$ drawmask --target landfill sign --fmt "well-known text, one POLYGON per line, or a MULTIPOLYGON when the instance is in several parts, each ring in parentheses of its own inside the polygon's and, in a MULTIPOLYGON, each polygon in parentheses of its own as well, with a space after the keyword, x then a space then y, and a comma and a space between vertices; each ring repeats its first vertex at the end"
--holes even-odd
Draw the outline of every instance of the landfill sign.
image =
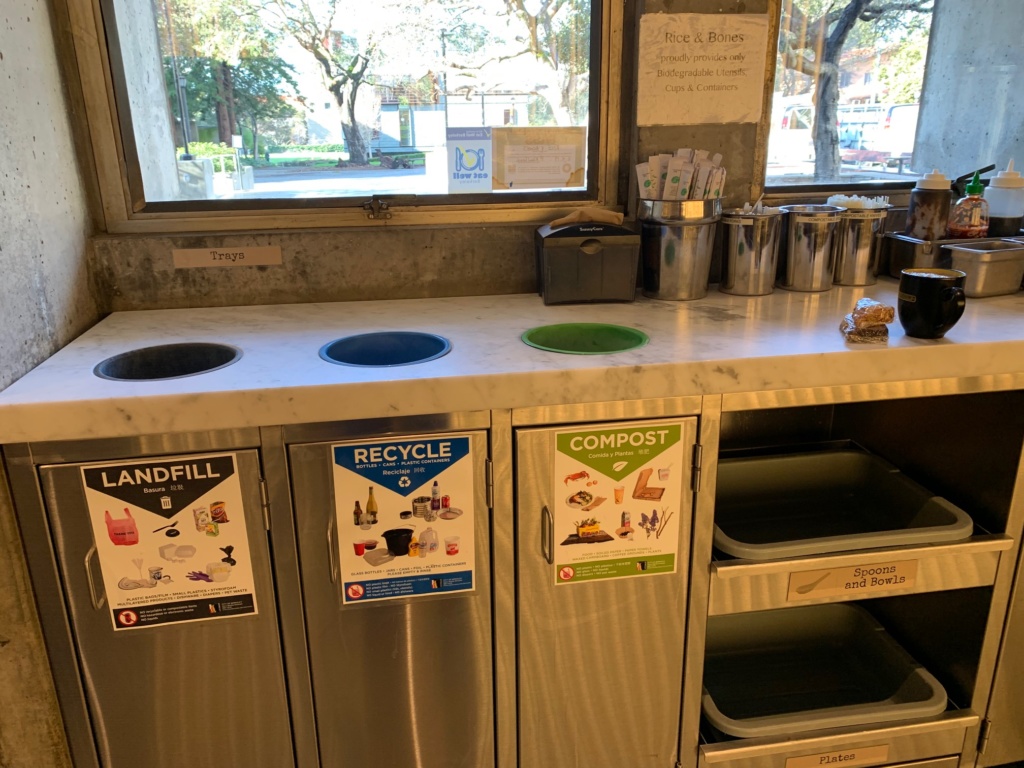
POLYGON ((676 572, 682 515, 687 506, 683 504, 683 486, 689 472, 684 460, 681 425, 677 422, 642 422, 593 425, 588 429, 556 433, 553 480, 553 515, 555 556, 554 580, 557 585, 676 572))
POLYGON ((83 465, 80 471, 107 603, 115 630, 139 629, 175 623, 217 619, 257 613, 253 571, 235 454, 217 454, 83 465))
POLYGON ((352 604, 474 590, 475 548, 474 530, 475 464, 469 435, 445 434, 401 437, 334 444, 332 450, 338 556, 344 604, 352 604))

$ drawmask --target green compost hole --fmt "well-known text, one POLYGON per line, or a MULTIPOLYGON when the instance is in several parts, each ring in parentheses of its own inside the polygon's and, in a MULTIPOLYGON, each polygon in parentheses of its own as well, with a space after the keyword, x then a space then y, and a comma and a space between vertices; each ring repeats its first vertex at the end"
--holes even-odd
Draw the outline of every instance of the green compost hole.
POLYGON ((641 331, 628 327, 596 323, 569 323, 536 327, 523 333, 521 337, 524 343, 541 350, 570 354, 605 354, 624 351, 641 347, 648 343, 649 337, 641 331))

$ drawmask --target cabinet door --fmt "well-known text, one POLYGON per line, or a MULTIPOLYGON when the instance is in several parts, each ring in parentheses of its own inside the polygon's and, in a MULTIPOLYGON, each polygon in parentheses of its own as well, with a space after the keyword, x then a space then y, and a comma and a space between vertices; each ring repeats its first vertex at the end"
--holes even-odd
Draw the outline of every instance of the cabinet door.
MULTIPOLYGON (((94 554, 97 546, 83 483, 82 464, 55 465, 40 467, 43 491, 59 560, 99 753, 106 768, 181 768, 185 766, 245 765, 278 768, 294 764, 276 609, 261 499, 258 456, 254 451, 234 452, 243 509, 231 509, 231 515, 244 518, 257 613, 130 629, 114 630, 110 606, 103 602, 104 590, 100 564, 94 554)), ((152 534, 137 521, 141 546, 123 547, 141 556, 138 575, 130 572, 124 576, 144 578, 149 566, 162 565, 166 573, 175 572, 179 588, 188 569, 202 570, 207 563, 173 563, 156 558, 146 541, 152 534)), ((156 600, 171 594, 159 585, 147 591, 156 600)), ((165 542, 185 541, 187 536, 165 538, 161 532, 155 536, 165 542)), ((122 510, 112 507, 115 519, 124 518, 122 510)))
MULTIPOLYGON (((335 463, 333 449, 367 441, 292 445, 288 450, 321 760, 322 765, 337 768, 384 766, 391 768, 486 768, 494 764, 494 723, 490 580, 490 522, 486 490, 486 432, 459 433, 470 441, 473 498, 452 498, 467 516, 471 514, 475 556, 472 591, 346 603, 341 591, 346 590, 340 540, 346 548, 344 557, 356 560, 349 537, 354 501, 347 499, 341 520, 336 516, 335 463)), ((377 540, 377 553, 387 551, 381 531, 398 523, 398 511, 378 483, 366 482, 377 487, 380 523, 364 533, 377 540)), ((441 549, 423 562, 443 562, 446 532, 455 524, 450 521, 425 522, 420 516, 401 521, 416 525, 419 533, 429 526, 439 535, 441 549)), ((381 438, 375 442, 417 441, 418 436, 381 438)), ((367 488, 360 483, 360 502, 365 501, 367 488)), ((412 511, 411 496, 403 509, 412 511)), ((412 569, 421 561, 410 559, 412 569)))
POLYGON ((684 635, 692 509, 691 464, 696 435, 696 418, 662 421, 577 425, 555 429, 518 429, 515 453, 518 581, 520 765, 524 768, 667 768, 677 760, 683 684, 684 635), (594 433, 593 446, 602 434, 643 434, 668 425, 678 428, 678 440, 672 452, 640 464, 664 469, 662 474, 620 464, 613 455, 595 459, 612 477, 580 462, 576 471, 560 449, 559 435, 594 433), (674 550, 674 570, 662 573, 636 570, 651 549, 674 550), (587 544, 570 527, 583 518, 596 519, 601 532, 585 534, 602 540, 587 544), (642 525, 644 513, 673 514, 659 538, 642 525), (665 493, 659 501, 642 492, 638 479, 646 476, 665 493), (580 490, 605 501, 589 509, 577 508, 581 497, 570 503, 580 490), (623 530, 628 510, 633 533, 623 530), (593 578, 578 583, 574 580, 585 572, 593 578), (621 502, 614 488, 622 487, 621 502))
POLYGON ((1021 726, 1021 713, 1024 709, 1024 579, 1018 566, 1017 577, 1007 617, 998 664, 996 668, 988 711, 986 716, 990 723, 990 736, 984 751, 978 758, 976 765, 980 768, 1024 761, 1024 730, 1021 726))

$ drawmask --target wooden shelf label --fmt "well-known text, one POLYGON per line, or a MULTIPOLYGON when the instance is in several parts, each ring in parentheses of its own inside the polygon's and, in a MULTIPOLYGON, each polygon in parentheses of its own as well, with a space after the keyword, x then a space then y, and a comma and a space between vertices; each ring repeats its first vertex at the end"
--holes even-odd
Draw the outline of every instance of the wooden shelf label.
POLYGON ((785 764, 785 768, 823 768, 827 766, 842 766, 846 768, 853 768, 857 766, 873 766, 888 763, 889 745, 876 745, 788 758, 785 764))
POLYGON ((280 246, 245 246, 239 247, 185 249, 172 249, 173 264, 176 269, 187 268, 218 267, 271 266, 282 265, 282 254, 280 246))
POLYGON ((851 598, 899 589, 913 587, 916 581, 918 560, 876 563, 839 568, 794 572, 790 574, 787 597, 787 601, 807 600, 841 596, 851 598))

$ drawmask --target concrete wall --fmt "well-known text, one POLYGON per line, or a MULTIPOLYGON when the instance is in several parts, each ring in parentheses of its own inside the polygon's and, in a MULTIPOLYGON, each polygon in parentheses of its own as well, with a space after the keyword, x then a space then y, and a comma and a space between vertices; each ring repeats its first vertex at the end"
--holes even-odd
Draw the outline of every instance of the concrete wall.
POLYGON ((953 178, 993 163, 1002 170, 1012 157, 1018 170, 1024 170, 1024 100, 1019 98, 1024 70, 1024 48, 1021 44, 1021 32, 1024 27, 1024 3, 1019 0, 940 0, 935 6, 912 170, 922 173, 937 168, 953 178))
POLYGON ((104 310, 117 311, 140 309, 364 300, 520 293, 536 290, 533 226, 475 226, 443 228, 391 228, 373 231, 357 229, 174 237, 166 236, 99 237, 93 244, 93 278, 97 295, 104 297, 104 310), (274 244, 282 247, 282 266, 236 267, 217 269, 173 269, 171 248, 254 246, 274 244))
MULTIPOLYGON (((46 0, 0 0, 0 390, 42 361, 98 319, 96 305, 89 293, 84 254, 91 226, 68 118, 69 108, 58 67, 53 22, 46 0)), ((0 473, 0 765, 4 768, 46 768, 70 765, 24 561, 17 525, 14 519, 5 478, 0 473)))
POLYGON ((118 45, 125 67, 132 75, 126 79, 129 87, 127 94, 132 116, 132 136, 141 165, 141 173, 145 183, 145 195, 148 200, 177 200, 180 196, 177 166, 175 160, 175 141, 172 131, 173 117, 169 112, 164 75, 154 12, 156 3, 122 0, 115 3, 118 45))

